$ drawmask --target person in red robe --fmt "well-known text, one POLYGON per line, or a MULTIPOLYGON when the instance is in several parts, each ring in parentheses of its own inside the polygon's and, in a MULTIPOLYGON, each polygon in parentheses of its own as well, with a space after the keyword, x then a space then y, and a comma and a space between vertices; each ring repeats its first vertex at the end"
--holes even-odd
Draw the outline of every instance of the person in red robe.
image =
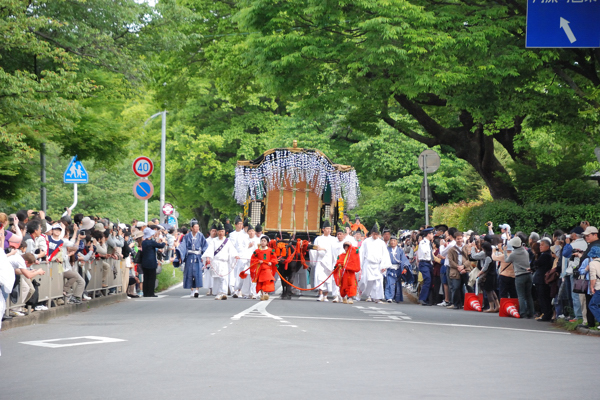
POLYGON ((269 239, 267 236, 262 236, 260 240, 260 247, 252 253, 250 264, 251 281, 256 283, 256 290, 257 294, 260 294, 260 300, 268 300, 269 296, 267 293, 275 291, 275 276, 277 272, 277 258, 275 254, 275 249, 268 247, 269 239))
POLYGON ((337 286, 340 287, 340 295, 344 298, 343 303, 348 304, 354 304, 352 299, 357 293, 357 285, 356 272, 360 272, 360 260, 359 249, 347 242, 343 245, 345 252, 339 255, 335 266, 334 277, 337 286))

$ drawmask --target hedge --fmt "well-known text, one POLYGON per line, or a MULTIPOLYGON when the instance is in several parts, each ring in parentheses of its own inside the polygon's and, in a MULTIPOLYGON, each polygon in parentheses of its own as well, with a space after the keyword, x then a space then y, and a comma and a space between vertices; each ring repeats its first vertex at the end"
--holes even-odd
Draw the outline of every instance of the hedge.
POLYGON ((537 204, 533 203, 522 205, 506 200, 497 201, 447 204, 433 208, 431 221, 433 225, 442 224, 456 227, 462 231, 473 230, 480 233, 487 232, 486 221, 493 221, 496 233, 500 224, 507 223, 511 226, 512 233, 519 231, 527 232, 550 233, 557 229, 567 231, 578 225, 583 220, 589 221, 591 225, 598 226, 600 222, 600 204, 574 205, 563 203, 537 204))

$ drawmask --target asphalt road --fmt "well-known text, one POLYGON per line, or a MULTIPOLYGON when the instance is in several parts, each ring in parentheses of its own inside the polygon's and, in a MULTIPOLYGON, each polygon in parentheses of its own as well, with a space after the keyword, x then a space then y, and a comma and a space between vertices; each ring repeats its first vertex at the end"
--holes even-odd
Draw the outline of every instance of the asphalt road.
POLYGON ((174 289, 155 299, 130 300, 52 320, 47 324, 11 329, 0 334, 2 375, 0 389, 0 399, 137 399, 301 399, 312 398, 335 399, 441 398, 536 399, 598 398, 597 365, 600 342, 598 338, 565 333, 546 323, 500 317, 496 315, 409 304, 377 304, 362 302, 352 305, 316 302, 313 293, 287 302, 274 298, 266 302, 238 299, 216 301, 211 297, 189 298, 187 290, 174 289))

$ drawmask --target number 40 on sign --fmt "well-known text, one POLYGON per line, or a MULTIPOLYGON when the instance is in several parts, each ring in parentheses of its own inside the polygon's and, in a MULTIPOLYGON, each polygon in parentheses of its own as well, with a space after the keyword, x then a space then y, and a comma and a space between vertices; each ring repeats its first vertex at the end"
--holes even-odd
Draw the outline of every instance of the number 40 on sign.
POLYGON ((145 178, 152 174, 154 168, 153 163, 148 157, 140 156, 135 159, 132 166, 134 174, 136 174, 138 177, 145 178))

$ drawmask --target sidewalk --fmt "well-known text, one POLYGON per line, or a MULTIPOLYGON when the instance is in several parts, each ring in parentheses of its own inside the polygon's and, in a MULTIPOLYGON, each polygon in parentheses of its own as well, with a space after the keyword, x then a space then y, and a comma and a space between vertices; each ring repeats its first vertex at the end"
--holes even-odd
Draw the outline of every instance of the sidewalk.
POLYGON ((114 303, 127 299, 125 292, 108 296, 105 296, 82 302, 81 304, 68 304, 61 306, 53 307, 46 311, 36 311, 31 313, 31 314, 19 317, 14 317, 10 320, 6 320, 2 322, 2 331, 8 330, 8 329, 37 324, 45 323, 51 319, 71 314, 77 312, 83 312, 93 308, 95 308, 114 303))

